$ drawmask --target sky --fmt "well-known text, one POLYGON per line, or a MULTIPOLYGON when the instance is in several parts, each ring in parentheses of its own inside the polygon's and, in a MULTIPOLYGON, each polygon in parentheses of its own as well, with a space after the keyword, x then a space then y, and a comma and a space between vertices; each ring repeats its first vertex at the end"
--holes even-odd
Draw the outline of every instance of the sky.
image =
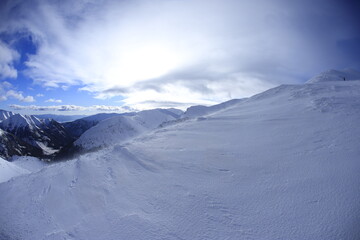
POLYGON ((99 112, 121 112, 157 108, 174 107, 184 109, 192 105, 210 105, 236 98, 248 97, 281 84, 296 84, 303 83, 316 74, 329 69, 360 68, 360 5, 357 1, 331 0, 306 0, 298 1, 276 0, 68 0, 0 0, 0 109, 29 114, 91 114, 99 112))

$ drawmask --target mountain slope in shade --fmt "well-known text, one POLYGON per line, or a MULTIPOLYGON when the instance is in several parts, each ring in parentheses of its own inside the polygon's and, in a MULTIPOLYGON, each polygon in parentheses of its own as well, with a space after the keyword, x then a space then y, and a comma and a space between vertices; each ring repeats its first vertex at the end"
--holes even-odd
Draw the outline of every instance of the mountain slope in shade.
POLYGON ((101 121, 115 116, 119 116, 119 114, 115 113, 100 113, 102 114, 98 114, 90 116, 75 120, 75 121, 63 123, 63 125, 68 133, 71 135, 74 140, 78 139, 81 135, 89 129, 97 124, 101 121))
POLYGON ((308 80, 307 83, 315 83, 333 81, 347 81, 360 80, 360 72, 357 71, 353 69, 346 69, 342 70, 329 70, 321 73, 308 80))
POLYGON ((0 122, 0 128, 14 135, 21 140, 34 147, 42 150, 44 155, 50 155, 54 153, 71 142, 71 138, 70 137, 62 125, 54 120, 50 119, 39 119, 32 115, 28 116, 26 115, 16 114, 0 122))
POLYGON ((113 145, 113 144, 123 142, 157 127, 162 123, 173 120, 178 119, 182 112, 176 112, 163 109, 155 109, 153 110, 149 110, 138 112, 138 113, 126 116, 122 115, 114 117, 104 120, 81 135, 79 139, 74 142, 74 145, 84 150, 90 150, 96 148, 113 145))
POLYGON ((13 112, 2 110, 0 108, 0 122, 16 114, 13 113, 13 112))
POLYGON ((360 144, 360 81, 334 81, 329 83, 297 85, 285 85, 266 91, 232 107, 197 120, 193 119, 155 130, 135 139, 92 153, 84 155, 75 160, 52 165, 38 172, 0 184, 0 236, 7 240, 24 239, 74 239, 78 240, 143 239, 313 239, 321 240, 338 239, 360 239, 360 188, 360 144))
POLYGON ((33 156, 37 156, 39 157, 43 155, 43 154, 42 150, 31 145, 23 141, 14 135, 10 133, 6 132, 1 129, 0 130, 0 157, 7 159, 12 156, 16 155, 23 156, 29 155, 33 156))
POLYGON ((49 119, 49 118, 53 119, 58 122, 61 123, 67 122, 74 121, 78 119, 86 117, 85 115, 66 115, 48 114, 42 114, 38 115, 33 115, 36 117, 40 119, 49 119))

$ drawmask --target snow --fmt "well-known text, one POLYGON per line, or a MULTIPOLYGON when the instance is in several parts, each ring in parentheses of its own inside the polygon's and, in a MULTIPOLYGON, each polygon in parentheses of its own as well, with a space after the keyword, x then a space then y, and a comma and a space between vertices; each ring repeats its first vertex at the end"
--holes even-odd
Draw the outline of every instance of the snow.
POLYGON ((97 114, 81 118, 82 120, 89 121, 94 121, 99 122, 106 119, 120 115, 121 114, 115 113, 100 113, 98 114, 97 114))
POLYGON ((234 99, 223 103, 211 106, 203 106, 201 105, 189 107, 184 114, 184 116, 182 117, 193 118, 203 116, 219 111, 223 110, 241 102, 242 101, 246 100, 244 99, 234 99))
POLYGON ((36 172, 44 168, 44 167, 48 165, 48 164, 35 157, 27 156, 13 156, 10 160, 12 164, 27 170, 31 172, 36 172))
POLYGON ((40 141, 36 141, 36 145, 43 151, 44 155, 51 155, 59 151, 58 149, 54 149, 46 145, 46 143, 40 141))
MULTIPOLYGON (((0 158, 0 183, 6 182, 14 177, 18 177, 17 176, 29 173, 30 172, 26 170, 20 167, 19 167, 12 163, 7 161, 2 158, 0 158)), ((1 232, 0 235, 1 237, 1 232)), ((1 231, 1 227, 0 229, 1 231)))
POLYGON ((109 146, 115 143, 120 143, 140 135, 157 127, 162 123, 165 122, 177 119, 181 115, 176 115, 171 111, 167 111, 163 109, 156 109, 150 110, 142 111, 132 115, 122 115, 106 119, 102 121, 95 126, 91 128, 81 135, 79 139, 76 140, 74 144, 81 147, 82 149, 89 150, 106 146, 109 146))
POLYGON ((74 160, 52 165, 40 171, 0 184, 0 237, 7 239, 74 239, 78 240, 109 239, 342 239, 360 239, 360 177, 360 126, 360 81, 333 81, 325 83, 298 85, 283 85, 238 103, 227 109, 196 119, 191 119, 151 131, 126 141, 109 136, 115 145, 96 152, 86 154, 74 160))
POLYGON ((330 70, 323 72, 318 75, 317 75, 310 79, 307 83, 316 83, 332 81, 344 81, 344 77, 345 79, 345 81, 360 80, 360 72, 357 71, 353 69, 345 69, 343 70, 330 70))

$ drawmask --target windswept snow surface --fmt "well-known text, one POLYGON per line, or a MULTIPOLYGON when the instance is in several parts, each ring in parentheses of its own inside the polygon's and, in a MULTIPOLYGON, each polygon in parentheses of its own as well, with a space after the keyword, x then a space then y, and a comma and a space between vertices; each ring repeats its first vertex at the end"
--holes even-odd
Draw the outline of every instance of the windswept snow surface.
POLYGON ((243 101, 245 101, 245 99, 233 99, 216 105, 210 106, 205 106, 201 105, 193 106, 189 107, 184 114, 184 117, 193 118, 203 116, 223 110, 239 103, 243 101))
POLYGON ((31 172, 35 172, 40 170, 46 166, 48 165, 48 164, 35 157, 27 156, 13 156, 10 160, 11 162, 17 166, 18 166, 31 172))
POLYGON ((131 141, 85 155, 75 160, 52 165, 40 171, 0 185, 0 236, 7 240, 24 239, 71 239, 75 240, 110 239, 294 239, 330 240, 335 239, 360 239, 360 159, 360 81, 280 86, 253 97, 228 109, 202 118, 185 121, 165 127, 131 141))
MULTIPOLYGON (((29 171, 18 166, 12 163, 7 161, 2 158, 0 158, 0 183, 6 182, 7 181, 14 177, 25 174, 29 173, 29 171)), ((1 231, 0 233, 0 238, 1 236, 1 231)), ((3 217, 1 216, 0 216, 1 219, 3 217)), ((0 228, 1 230, 1 226, 0 228)))

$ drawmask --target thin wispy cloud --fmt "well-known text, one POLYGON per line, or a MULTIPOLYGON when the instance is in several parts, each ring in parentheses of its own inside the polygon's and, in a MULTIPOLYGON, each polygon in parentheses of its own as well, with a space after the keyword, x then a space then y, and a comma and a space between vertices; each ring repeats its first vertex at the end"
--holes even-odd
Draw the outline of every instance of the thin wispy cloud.
POLYGON ((17 70, 13 67, 14 62, 18 60, 19 58, 19 54, 14 50, 10 48, 10 47, 0 40, 0 79, 3 78, 16 78, 17 76, 17 70))
MULTIPOLYGON (((28 55, 23 73, 43 88, 67 89, 75 85, 82 91, 89 91, 95 98, 104 99, 121 96, 125 104, 139 108, 149 108, 155 102, 177 102, 180 106, 186 103, 210 104, 234 98, 246 97, 282 83, 296 83, 304 81, 315 73, 333 67, 356 67, 360 60, 342 43, 355 41, 360 35, 358 27, 349 6, 342 1, 328 0, 309 1, 261 0, 254 1, 218 0, 167 1, 163 0, 147 1, 143 0, 129 1, 104 0, 100 1, 46 1, 34 0, 24 1, 3 1, 0 13, 0 32, 10 36, 15 34, 30 35, 37 52, 28 55)), ((2 43, 0 49, 5 54, 0 60, 0 76, 16 77, 17 72, 12 64, 19 56, 11 45, 2 43)))
POLYGON ((55 99, 52 98, 45 100, 45 102, 56 103, 62 103, 62 100, 60 99, 55 99))

